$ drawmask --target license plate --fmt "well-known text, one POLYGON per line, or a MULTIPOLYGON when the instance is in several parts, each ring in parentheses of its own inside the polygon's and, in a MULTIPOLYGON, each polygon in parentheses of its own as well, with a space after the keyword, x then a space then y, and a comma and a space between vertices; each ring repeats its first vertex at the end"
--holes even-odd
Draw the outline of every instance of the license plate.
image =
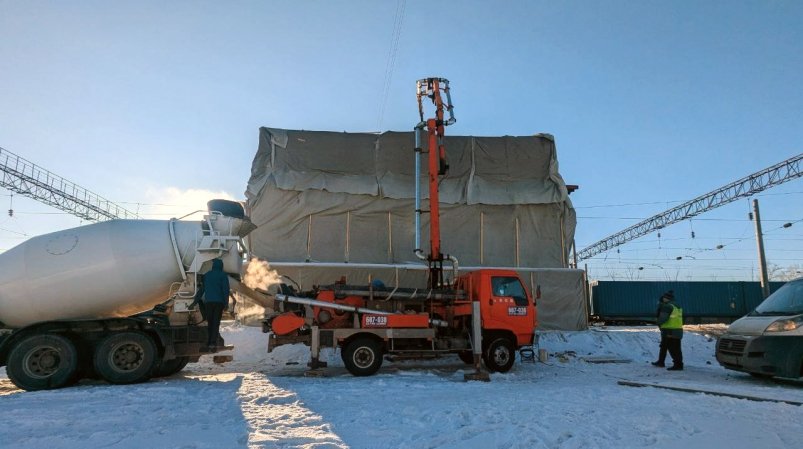
POLYGON ((527 307, 509 307, 508 310, 508 315, 511 316, 526 316, 527 314, 527 307))

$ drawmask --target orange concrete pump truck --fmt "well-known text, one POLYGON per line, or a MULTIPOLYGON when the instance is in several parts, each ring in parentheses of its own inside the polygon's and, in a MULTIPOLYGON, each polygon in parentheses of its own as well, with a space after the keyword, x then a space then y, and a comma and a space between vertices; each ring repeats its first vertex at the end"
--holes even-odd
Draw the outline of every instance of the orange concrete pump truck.
POLYGON ((416 82, 420 121, 415 127, 415 163, 416 171, 415 216, 415 255, 429 264, 427 289, 401 288, 386 288, 376 281, 366 286, 347 285, 344 281, 320 287, 308 292, 298 292, 284 285, 272 299, 275 312, 264 320, 263 330, 269 333, 269 351, 282 344, 302 342, 311 346, 310 376, 327 364, 318 359, 321 347, 341 348, 341 356, 348 371, 356 376, 370 376, 379 370, 386 355, 401 358, 428 358, 450 353, 458 355, 465 363, 475 365, 475 374, 466 374, 467 379, 487 380, 488 374, 481 370, 481 360, 491 372, 508 372, 514 364, 517 349, 531 357, 537 319, 535 300, 514 269, 482 269, 459 275, 457 258, 441 253, 438 182, 448 172, 444 142, 444 127, 455 123, 448 80, 443 78, 426 78, 416 82), (425 256, 420 248, 420 221, 422 213, 420 183, 422 153, 428 153, 430 235, 430 253, 425 256), (424 120, 423 99, 426 95, 435 105, 435 117, 424 120), (443 264, 447 260, 452 264, 453 283, 445 282, 443 264), (426 128, 428 136, 427 152, 421 147, 421 133, 426 128), (444 109, 450 117, 444 120, 444 109), (447 99, 443 103, 442 91, 447 99))

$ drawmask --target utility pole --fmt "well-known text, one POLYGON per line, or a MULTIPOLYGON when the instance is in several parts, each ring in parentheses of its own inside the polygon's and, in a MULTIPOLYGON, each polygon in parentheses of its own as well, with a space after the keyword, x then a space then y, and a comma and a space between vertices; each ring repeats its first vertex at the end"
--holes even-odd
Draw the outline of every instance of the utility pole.
POLYGON ((758 254, 759 262, 760 280, 763 298, 767 298, 770 294, 770 290, 768 282, 768 275, 763 240, 759 210, 758 200, 753 198, 753 217, 755 224, 755 228, 758 254))

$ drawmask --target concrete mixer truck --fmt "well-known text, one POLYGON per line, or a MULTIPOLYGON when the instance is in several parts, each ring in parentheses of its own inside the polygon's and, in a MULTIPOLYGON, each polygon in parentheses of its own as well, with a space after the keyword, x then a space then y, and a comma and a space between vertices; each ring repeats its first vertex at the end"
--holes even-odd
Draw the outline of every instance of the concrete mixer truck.
POLYGON ((210 268, 212 259, 221 259, 226 272, 236 281, 240 275, 244 252, 242 238, 255 228, 239 203, 223 200, 209 201, 209 212, 202 221, 158 220, 112 220, 38 236, 0 254, 0 366, 4 366, 11 381, 21 389, 29 390, 60 388, 71 384, 83 377, 100 377, 111 383, 122 384, 139 382, 180 371, 188 362, 197 361, 206 345, 206 326, 198 309, 192 306, 198 287, 199 276, 210 268))

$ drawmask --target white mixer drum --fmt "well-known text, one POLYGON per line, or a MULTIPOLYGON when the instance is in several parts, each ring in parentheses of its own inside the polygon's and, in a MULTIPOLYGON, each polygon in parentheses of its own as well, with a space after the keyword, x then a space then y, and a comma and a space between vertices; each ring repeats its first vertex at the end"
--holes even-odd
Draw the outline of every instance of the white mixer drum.
MULTIPOLYGON (((0 255, 0 322, 9 327, 20 327, 40 321, 91 318, 123 317, 145 311, 168 299, 171 284, 182 281, 182 277, 170 237, 169 220, 112 220, 35 237, 5 252, 0 255)), ((193 248, 202 231, 200 223, 176 221, 174 225, 178 247, 182 250, 193 248)))

